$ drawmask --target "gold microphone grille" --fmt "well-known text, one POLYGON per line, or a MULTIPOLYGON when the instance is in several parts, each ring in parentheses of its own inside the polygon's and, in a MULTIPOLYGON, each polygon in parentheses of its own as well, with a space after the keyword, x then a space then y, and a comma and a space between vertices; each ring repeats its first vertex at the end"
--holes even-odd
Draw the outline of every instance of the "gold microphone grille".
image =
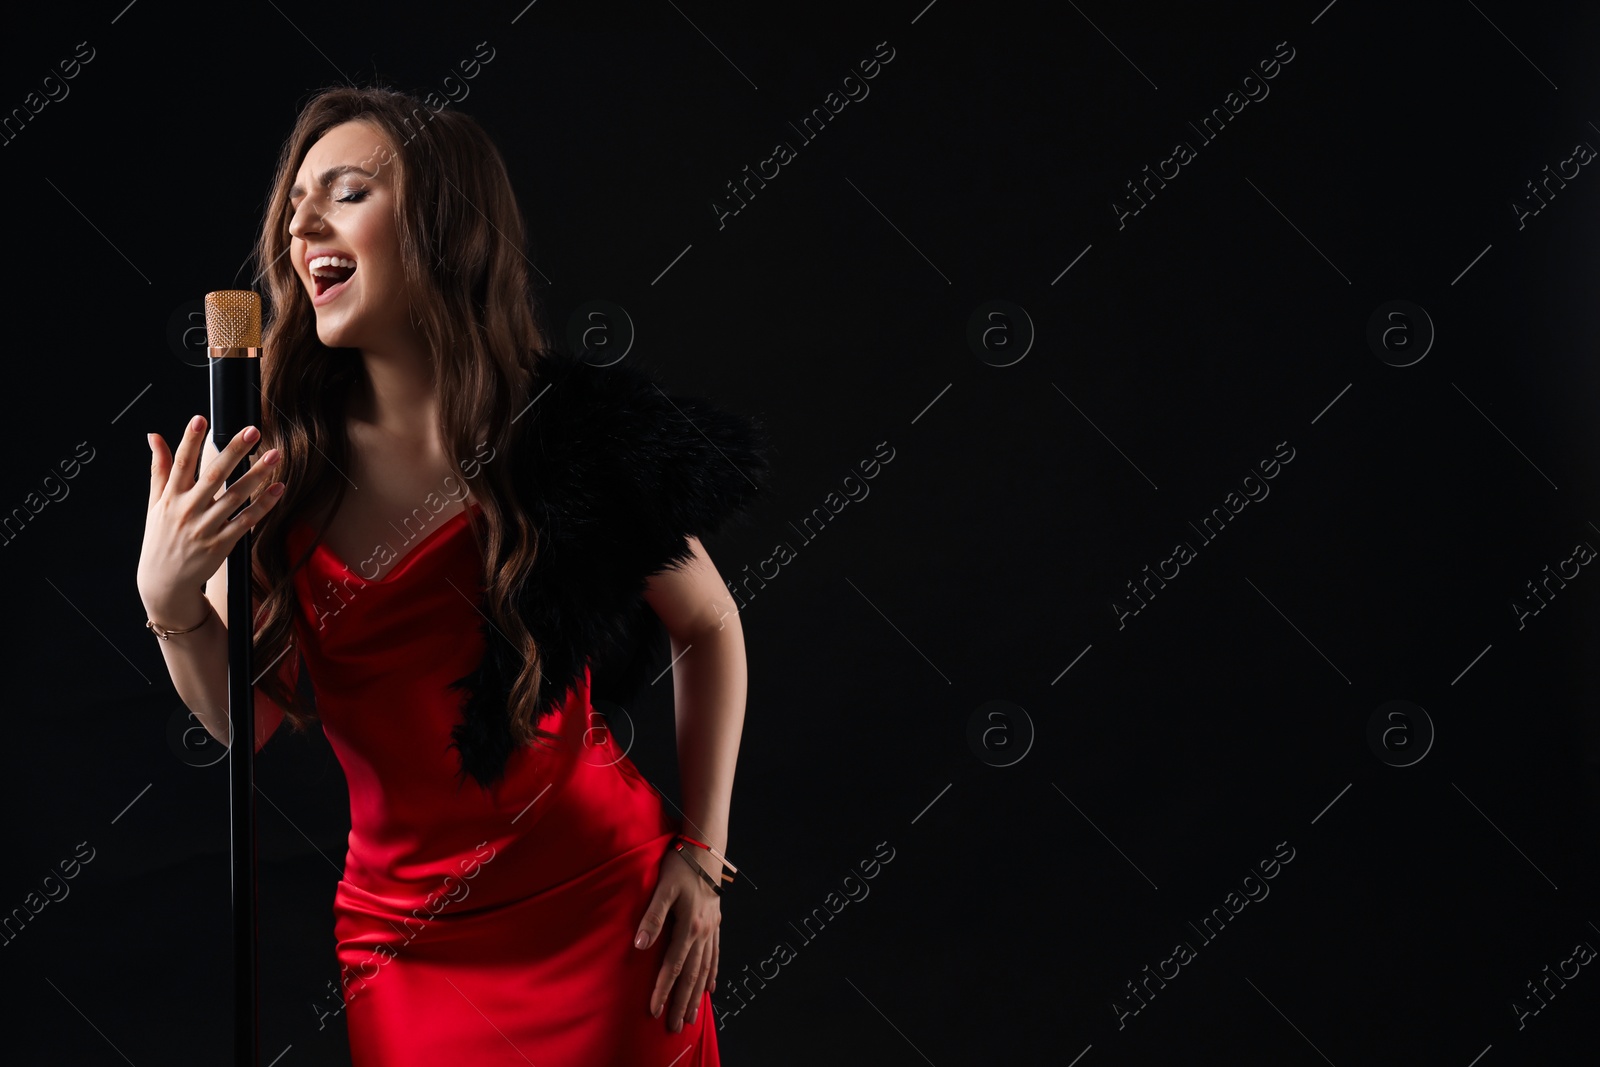
POLYGON ((226 290, 207 293, 204 299, 208 345, 215 348, 258 348, 261 344, 261 307, 259 294, 248 290, 226 290))

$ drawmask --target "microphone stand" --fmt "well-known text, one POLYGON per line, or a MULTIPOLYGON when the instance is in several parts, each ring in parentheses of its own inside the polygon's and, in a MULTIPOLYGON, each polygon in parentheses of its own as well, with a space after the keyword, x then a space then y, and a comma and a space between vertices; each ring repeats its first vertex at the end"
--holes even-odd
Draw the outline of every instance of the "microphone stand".
MULTIPOLYGON (((259 1067, 259 967, 255 779, 255 730, 253 664, 252 530, 245 531, 227 557, 229 774, 231 883, 234 959, 234 1062, 237 1067, 259 1067)), ((210 365, 211 432, 218 451, 248 425, 260 426, 260 376, 259 297, 250 291, 226 291, 206 295, 210 365), (253 309, 254 335, 250 334, 249 319, 253 309)), ((224 481, 230 487, 249 470, 251 461, 248 453, 224 481)))

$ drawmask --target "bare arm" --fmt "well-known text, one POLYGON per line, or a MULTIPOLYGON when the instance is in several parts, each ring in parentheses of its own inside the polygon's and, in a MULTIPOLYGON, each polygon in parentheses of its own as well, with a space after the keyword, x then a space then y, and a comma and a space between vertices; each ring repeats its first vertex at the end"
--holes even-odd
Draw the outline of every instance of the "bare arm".
MULTIPOLYGON (((158 642, 179 697, 212 736, 228 745, 228 654, 226 558, 216 572, 204 584, 204 596, 167 591, 149 592, 141 585, 141 594, 148 617, 164 628, 185 629, 203 621, 199 628, 158 642)), ((283 710, 276 703, 255 690, 255 746, 258 751, 282 722, 283 710)), ((208 433, 202 450, 207 465, 219 454, 208 433)), ((154 463, 159 470, 162 458, 158 452, 154 463)))
POLYGON ((644 596, 669 633, 674 661, 674 700, 685 832, 726 853, 732 788, 747 698, 747 668, 743 636, 736 605, 698 538, 689 538, 696 555, 684 566, 652 576, 644 596))
MULTIPOLYGON (((653 575, 644 596, 670 633, 674 662, 675 714, 683 807, 682 832, 726 854, 731 794, 746 702, 747 672, 742 631, 735 604, 697 537, 689 539, 695 555, 682 566, 653 575)), ((668 852, 653 898, 641 923, 636 948, 653 947, 670 913, 674 920, 671 942, 651 994, 649 1008, 673 1033, 681 1030, 685 1016, 693 1024, 706 991, 714 990, 720 961, 720 899, 701 883, 720 884, 721 864, 695 847, 678 854, 703 872, 696 876, 668 852)))

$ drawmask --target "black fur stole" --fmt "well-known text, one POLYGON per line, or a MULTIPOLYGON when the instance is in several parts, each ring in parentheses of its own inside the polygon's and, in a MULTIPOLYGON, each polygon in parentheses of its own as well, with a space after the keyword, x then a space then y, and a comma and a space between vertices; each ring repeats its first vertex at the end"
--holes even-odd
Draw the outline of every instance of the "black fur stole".
MULTIPOLYGON (((520 418, 529 423, 516 439, 518 501, 541 536, 536 562, 517 600, 518 613, 541 649, 542 679, 535 706, 535 724, 561 705, 591 659, 596 691, 600 690, 602 665, 610 684, 631 691, 642 674, 652 637, 659 637, 660 623, 642 597, 649 576, 691 558, 687 536, 704 538, 747 509, 767 486, 769 442, 759 420, 720 409, 700 397, 665 394, 650 373, 625 363, 602 368, 555 349, 540 359, 534 402, 520 418)), ((460 758, 459 787, 470 773, 485 789, 500 778, 514 745, 508 711, 511 684, 524 665, 521 654, 487 620, 480 625, 486 650, 480 667, 450 684, 465 694, 461 721, 451 734, 460 758)))

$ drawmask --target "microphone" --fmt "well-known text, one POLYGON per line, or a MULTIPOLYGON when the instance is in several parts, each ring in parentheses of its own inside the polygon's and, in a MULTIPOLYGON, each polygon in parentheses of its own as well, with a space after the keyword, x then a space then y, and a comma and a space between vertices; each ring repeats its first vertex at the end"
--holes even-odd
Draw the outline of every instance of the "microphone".
MULTIPOLYGON (((227 557, 230 850, 234 953, 234 1061, 237 1067, 259 1067, 258 902, 254 760, 255 748, 253 665, 254 606, 251 585, 251 530, 245 531, 227 557)), ((204 300, 210 362, 210 430, 219 453, 244 427, 260 424, 261 305, 259 295, 252 291, 225 290, 206 293, 204 300)), ((230 487, 250 469, 248 454, 224 480, 230 487)))

